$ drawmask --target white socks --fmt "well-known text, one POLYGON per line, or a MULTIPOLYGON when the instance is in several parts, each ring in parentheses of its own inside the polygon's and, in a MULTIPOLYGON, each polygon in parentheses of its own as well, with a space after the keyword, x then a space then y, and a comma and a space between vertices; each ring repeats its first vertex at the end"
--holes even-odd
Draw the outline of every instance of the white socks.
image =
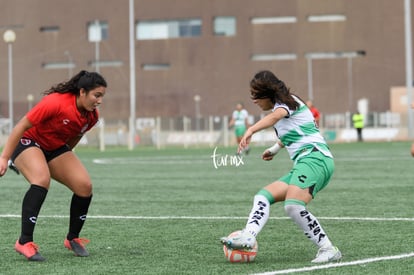
POLYGON ((332 244, 328 237, 316 218, 302 205, 300 204, 285 203, 284 207, 287 214, 304 232, 305 235, 320 248, 323 247, 331 247, 332 244))
MULTIPOLYGON (((292 200, 287 200, 284 207, 287 215, 303 230, 305 235, 320 248, 322 247, 326 248, 332 246, 332 244, 319 222, 305 207, 300 201, 292 200)), ((269 201, 263 194, 256 194, 254 198, 253 206, 249 215, 245 228, 246 231, 256 237, 260 232, 268 221, 271 203, 269 201)))
POLYGON ((256 237, 263 228, 264 226, 267 222, 269 216, 270 208, 270 203, 268 199, 264 196, 260 194, 256 194, 254 198, 253 206, 246 224, 245 230, 246 230, 254 236, 256 237))

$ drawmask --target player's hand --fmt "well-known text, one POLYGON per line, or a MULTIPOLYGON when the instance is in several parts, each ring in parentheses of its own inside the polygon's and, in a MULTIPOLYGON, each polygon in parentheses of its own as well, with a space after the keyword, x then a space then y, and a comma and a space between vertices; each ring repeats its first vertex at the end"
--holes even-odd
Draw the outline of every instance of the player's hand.
POLYGON ((268 161, 273 159, 273 155, 274 156, 279 152, 282 147, 279 143, 279 141, 277 141, 274 145, 266 149, 265 150, 262 155, 262 159, 268 161))
POLYGON ((241 140, 238 147, 238 153, 240 153, 246 148, 247 148, 250 142, 252 134, 250 130, 249 132, 249 129, 248 129, 241 140))
POLYGON ((272 160, 275 154, 273 154, 268 150, 267 149, 263 152, 262 157, 262 159, 266 161, 268 161, 272 160))
POLYGON ((0 177, 2 176, 6 173, 8 166, 8 159, 7 159, 0 157, 0 177))

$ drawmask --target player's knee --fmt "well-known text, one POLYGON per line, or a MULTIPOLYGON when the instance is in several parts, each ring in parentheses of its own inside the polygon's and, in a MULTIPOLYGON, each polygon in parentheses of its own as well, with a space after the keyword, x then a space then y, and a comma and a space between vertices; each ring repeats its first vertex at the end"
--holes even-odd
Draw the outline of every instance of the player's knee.
POLYGON ((82 193, 84 193, 80 195, 87 197, 91 195, 92 193, 93 187, 92 189, 92 184, 91 182, 87 182, 82 185, 82 193))
POLYGON ((297 204, 285 204, 284 207, 285 213, 290 217, 292 217, 300 213, 301 211, 305 210, 305 207, 301 205, 297 204))
POLYGON ((92 182, 89 180, 91 179, 85 179, 78 181, 70 186, 72 186, 72 191, 77 195, 81 197, 89 197, 92 193, 93 188, 92 187, 92 182))
POLYGON ((28 179, 31 184, 34 184, 43 187, 47 189, 49 189, 51 180, 50 176, 46 175, 42 176, 40 176, 28 179))
POLYGON ((294 205, 288 204, 286 205, 284 205, 284 207, 285 213, 289 216, 290 216, 294 213, 295 209, 296 209, 294 205))

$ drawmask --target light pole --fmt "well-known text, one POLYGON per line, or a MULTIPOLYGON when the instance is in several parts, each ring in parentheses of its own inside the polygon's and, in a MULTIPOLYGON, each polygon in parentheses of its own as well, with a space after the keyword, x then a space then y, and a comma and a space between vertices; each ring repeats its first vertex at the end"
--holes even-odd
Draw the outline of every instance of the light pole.
POLYGON ((135 29, 134 24, 134 0, 129 0, 129 52, 130 74, 130 107, 129 130, 129 139, 128 146, 129 150, 133 150, 135 146, 135 136, 136 128, 135 124, 136 116, 136 80, 135 73, 136 75, 135 56, 135 37, 134 33, 135 29))
POLYGON ((413 78, 412 74, 413 72, 412 49, 412 41, 411 18, 411 0, 404 0, 404 19, 405 41, 405 52, 406 86, 407 91, 408 125, 408 136, 411 140, 413 137, 413 111, 411 107, 410 107, 413 102, 413 87, 412 89, 413 78))
POLYGON ((5 41, 8 45, 8 89, 9 103, 9 117, 10 121, 9 126, 9 134, 10 134, 13 128, 13 86, 12 65, 12 45, 15 41, 16 39, 16 35, 14 31, 12 30, 6 30, 3 35, 4 42, 5 41))
POLYGON ((307 57, 308 76, 308 100, 313 101, 313 78, 312 63, 312 59, 311 57, 307 57))

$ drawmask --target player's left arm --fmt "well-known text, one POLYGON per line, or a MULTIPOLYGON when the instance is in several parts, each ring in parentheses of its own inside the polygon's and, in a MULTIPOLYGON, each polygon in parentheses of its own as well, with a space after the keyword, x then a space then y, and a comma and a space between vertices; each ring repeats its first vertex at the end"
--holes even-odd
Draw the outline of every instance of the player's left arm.
POLYGON ((277 140, 275 144, 272 146, 266 149, 265 150, 262 155, 262 159, 266 161, 272 160, 275 155, 280 151, 280 149, 284 148, 284 146, 281 142, 280 140, 277 140))

